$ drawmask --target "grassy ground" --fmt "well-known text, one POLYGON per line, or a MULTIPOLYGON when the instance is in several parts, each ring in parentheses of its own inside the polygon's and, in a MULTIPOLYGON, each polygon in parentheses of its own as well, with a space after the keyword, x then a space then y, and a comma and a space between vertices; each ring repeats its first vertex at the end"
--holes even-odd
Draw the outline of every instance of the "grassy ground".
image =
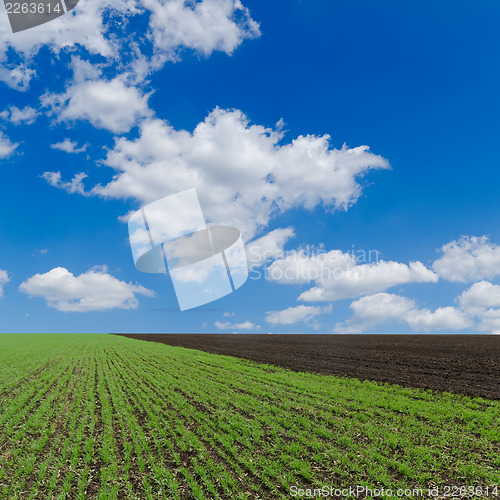
POLYGON ((343 488, 356 485, 397 488, 428 487, 436 485, 492 486, 500 483, 500 402, 447 394, 439 394, 356 380, 293 372, 244 360, 113 336, 99 335, 0 335, 0 498, 5 499, 106 499, 176 499, 291 498, 290 487, 313 488, 325 485, 343 488))

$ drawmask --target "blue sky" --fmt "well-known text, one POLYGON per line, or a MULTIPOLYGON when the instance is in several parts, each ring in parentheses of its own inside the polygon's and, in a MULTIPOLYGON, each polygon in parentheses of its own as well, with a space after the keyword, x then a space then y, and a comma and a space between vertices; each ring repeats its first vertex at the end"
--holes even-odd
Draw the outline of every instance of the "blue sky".
POLYGON ((272 2, 219 0, 186 3, 181 1, 81 0, 73 13, 26 32, 11 34, 5 11, 0 11, 0 163, 1 175, 0 271, 2 331, 17 332, 322 332, 500 332, 500 285, 499 172, 495 151, 499 128, 500 47, 496 28, 500 7, 497 2, 420 2, 417 6, 398 2, 294 0, 272 2), (265 262, 251 262, 250 280, 236 292, 199 308, 180 312, 170 278, 136 271, 128 240, 126 215, 144 204, 192 187, 196 187, 207 219, 212 223, 233 225, 242 230, 248 251, 268 257, 265 262), (370 251, 378 257, 364 263, 361 257, 370 251))

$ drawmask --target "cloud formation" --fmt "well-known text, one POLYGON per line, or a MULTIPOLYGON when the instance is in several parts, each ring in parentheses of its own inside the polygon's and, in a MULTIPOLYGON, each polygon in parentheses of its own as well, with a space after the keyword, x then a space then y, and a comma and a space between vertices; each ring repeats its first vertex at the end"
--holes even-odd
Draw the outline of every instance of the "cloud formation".
POLYGON ((354 298, 383 291, 395 286, 410 283, 438 282, 438 276, 418 261, 407 264, 390 261, 379 261, 371 263, 356 265, 356 259, 351 253, 344 253, 339 250, 333 250, 312 255, 308 255, 300 251, 292 252, 284 258, 275 261, 269 266, 266 275, 270 280, 285 284, 316 284, 311 288, 301 293, 298 299, 307 302, 329 302, 349 298, 354 298))
POLYGON ((315 301, 333 301, 348 298, 353 298, 386 290, 395 286, 410 283, 434 283, 438 281, 437 275, 427 268, 419 261, 406 264, 390 261, 381 261, 374 263, 360 265, 347 269, 338 275, 334 274, 326 278, 321 278, 317 281, 318 285, 302 293, 298 299, 308 302, 315 301))
POLYGON ((327 252, 321 251, 317 253, 309 254, 303 250, 299 249, 294 251, 288 252, 285 256, 274 261, 269 267, 266 274, 269 279, 276 282, 284 284, 309 284, 313 282, 326 282, 333 279, 337 276, 341 277, 348 269, 353 269, 356 265, 356 258, 352 255, 338 250, 334 250, 327 252))
MULTIPOLYGON (((475 283, 462 293, 456 300, 458 307, 450 306, 435 309, 419 308, 414 300, 384 291, 392 287, 408 283, 423 282, 436 283, 440 277, 457 282, 466 282, 485 276, 493 277, 500 274, 500 247, 490 242, 488 236, 476 237, 467 236, 444 245, 441 249, 443 255, 433 263, 433 272, 418 261, 407 264, 390 261, 381 261, 358 265, 353 255, 336 250, 309 255, 302 251, 292 251, 274 261, 267 270, 266 277, 279 283, 300 285, 314 283, 313 287, 301 293, 297 299, 307 302, 329 302, 349 298, 358 298, 350 306, 354 314, 349 320, 336 324, 335 331, 347 333, 361 332, 377 325, 393 321, 405 323, 413 330, 419 332, 473 330, 480 332, 500 332, 500 286, 484 280, 475 283)), ((292 307, 275 316, 289 325, 295 322, 293 315, 299 311, 292 307)))
POLYGON ((286 228, 279 228, 274 230, 259 238, 252 241, 246 245, 246 251, 249 268, 262 266, 267 261, 283 256, 284 250, 284 245, 296 235, 293 227, 288 227, 286 228))
POLYGON ((487 281, 482 281, 474 284, 462 293, 458 299, 460 306, 463 310, 473 314, 477 314, 487 309, 494 307, 500 307, 500 285, 495 285, 487 281))
POLYGON ((461 308, 470 315, 476 317, 479 321, 477 325, 476 330, 480 332, 500 333, 500 285, 496 285, 484 280, 477 283, 475 283, 458 297, 458 302, 461 308))
POLYGON ((17 148, 18 144, 12 143, 8 137, 0 130, 0 159, 6 158, 10 156, 15 150, 17 148))
POLYGON ((434 271, 438 273, 440 277, 453 282, 470 282, 485 279, 491 279, 500 274, 500 246, 491 243, 488 236, 463 236, 459 239, 453 241, 442 246, 440 250, 443 255, 435 261, 432 267, 434 271))
POLYGON ((4 291, 4 285, 10 281, 10 278, 7 271, 2 269, 0 269, 0 298, 3 297, 4 291))
POLYGON ((214 323, 217 328, 221 330, 251 330, 260 329, 260 326, 255 324, 248 320, 244 321, 246 322, 239 323, 223 322, 217 321, 214 323))
POLYGON ((54 144, 50 144, 52 149, 60 150, 70 154, 75 154, 85 152, 89 144, 85 144, 79 147, 77 142, 73 142, 68 138, 66 138, 62 141, 54 144))
POLYGON ((388 162, 383 158, 370 152, 367 146, 337 149, 331 148, 329 136, 299 136, 290 143, 282 144, 283 135, 281 131, 250 124, 248 118, 239 110, 223 110, 217 108, 191 132, 176 130, 164 121, 157 119, 146 119, 140 123, 140 134, 137 139, 117 138, 115 147, 109 151, 104 164, 114 169, 115 175, 108 184, 94 186, 91 193, 108 198, 134 199, 143 204, 195 186, 208 221, 238 227, 246 239, 253 237, 257 231, 266 227, 273 215, 298 207, 311 209, 321 204, 327 210, 346 209, 356 201, 363 190, 358 178, 372 170, 389 168, 388 162))
POLYGON ((249 10, 238 0, 204 0, 200 2, 186 2, 182 0, 165 1, 153 0, 144 0, 143 5, 151 12, 149 27, 155 52, 161 61, 178 58, 178 49, 182 47, 189 48, 207 57, 216 50, 230 54, 246 39, 258 37, 260 33, 259 25, 251 17, 249 10))
POLYGON ((323 307, 299 305, 300 306, 290 307, 284 310, 268 311, 266 314, 266 321, 271 324, 290 325, 300 322, 304 322, 311 325, 312 320, 318 316, 326 313, 331 312, 331 306, 323 307))
POLYGON ((75 175, 70 181, 66 182, 62 181, 61 174, 58 170, 57 172, 44 172, 41 176, 41 178, 45 179, 50 185, 57 188, 62 189, 71 194, 76 193, 80 194, 84 196, 88 196, 89 194, 85 189, 85 187, 82 181, 89 176, 82 172, 75 175))
POLYGON ((78 312, 101 311, 113 309, 135 309, 139 306, 136 295, 155 296, 154 292, 141 286, 121 281, 107 273, 105 267, 92 269, 75 277, 67 268, 57 267, 44 274, 36 274, 28 279, 19 286, 19 290, 33 297, 43 297, 47 302, 48 306, 63 312, 78 312))
POLYGON ((55 116, 57 121, 64 121, 73 122, 79 120, 88 120, 94 127, 118 134, 127 132, 142 119, 153 114, 148 106, 149 95, 145 95, 138 87, 129 84, 123 75, 109 80, 101 78, 101 71, 87 62, 73 56, 71 65, 75 76, 64 93, 58 94, 45 93, 41 100, 42 105, 48 109, 48 113, 55 116))
POLYGON ((0 117, 8 121, 14 125, 18 125, 23 124, 30 125, 34 123, 39 113, 33 107, 27 106, 22 109, 18 108, 15 106, 10 106, 9 108, 0 113, 0 117))
POLYGON ((152 71, 159 69, 165 62, 179 60, 182 50, 191 50, 206 57, 216 50, 230 54, 246 39, 258 37, 260 33, 259 26, 252 18, 247 8, 238 0, 203 0, 195 2, 187 2, 183 0, 81 0, 71 12, 43 25, 18 33, 13 38, 6 14, 0 17, 0 79, 10 86, 19 90, 26 90, 30 80, 36 73, 32 66, 34 60, 42 47, 46 47, 60 57, 62 53, 73 53, 79 49, 91 55, 99 55, 109 65, 113 64, 133 73, 139 81, 152 71), (134 29, 125 34, 123 27, 134 22, 134 29))
POLYGON ((442 331, 456 331, 473 327, 473 322, 464 312, 454 307, 441 307, 434 311, 424 308, 418 308, 415 300, 389 293, 378 293, 371 295, 365 296, 351 303, 350 307, 354 314, 344 323, 337 324, 334 331, 338 333, 359 333, 377 325, 392 321, 405 322, 413 330, 419 332, 442 331))

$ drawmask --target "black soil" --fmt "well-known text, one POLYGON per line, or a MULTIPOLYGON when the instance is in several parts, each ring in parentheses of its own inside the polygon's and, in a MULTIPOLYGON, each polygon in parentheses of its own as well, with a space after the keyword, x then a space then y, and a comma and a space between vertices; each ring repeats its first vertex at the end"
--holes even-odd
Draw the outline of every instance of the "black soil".
POLYGON ((235 356, 263 363, 276 365, 294 370, 344 376, 393 383, 408 387, 431 389, 500 400, 500 336, 490 335, 321 335, 314 334, 292 335, 240 334, 121 334, 127 337, 206 351, 211 353, 235 356))

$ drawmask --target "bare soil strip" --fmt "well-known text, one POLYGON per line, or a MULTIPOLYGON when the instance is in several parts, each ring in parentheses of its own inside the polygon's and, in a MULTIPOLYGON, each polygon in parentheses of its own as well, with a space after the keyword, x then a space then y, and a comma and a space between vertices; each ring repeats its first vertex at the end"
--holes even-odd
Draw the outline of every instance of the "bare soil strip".
POLYGON ((200 350, 211 353, 234 356, 262 363, 275 365, 299 371, 345 376, 398 384, 406 387, 421 388, 500 400, 500 336, 492 335, 328 335, 314 334, 292 335, 238 334, 119 334, 127 337, 200 350))

